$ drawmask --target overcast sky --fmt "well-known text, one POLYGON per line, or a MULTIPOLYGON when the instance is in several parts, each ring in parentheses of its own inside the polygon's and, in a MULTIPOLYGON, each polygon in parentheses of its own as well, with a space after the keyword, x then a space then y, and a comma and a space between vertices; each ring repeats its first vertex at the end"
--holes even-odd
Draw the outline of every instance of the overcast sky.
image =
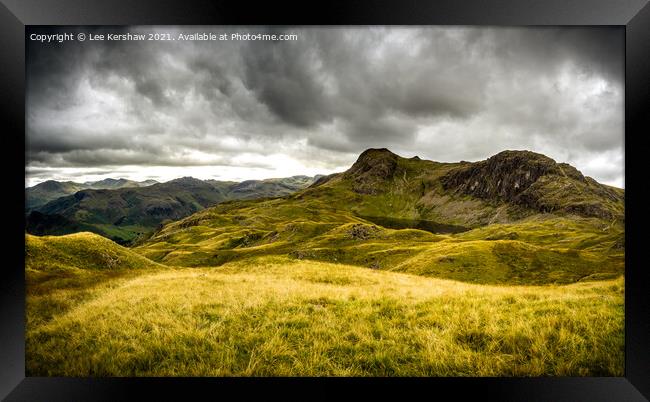
POLYGON ((204 179, 238 180, 333 173, 347 169, 364 149, 385 147, 402 156, 447 162, 481 160, 506 149, 532 150, 571 164, 602 183, 624 187, 624 32, 622 28, 381 27, 276 29, 191 27, 134 27, 127 29, 87 28, 40 28, 34 33, 168 33, 175 39, 180 32, 248 33, 265 32, 297 34, 296 41, 72 41, 45 43, 28 40, 27 87, 27 186, 49 179, 83 181, 109 177, 165 181, 186 175, 204 179))

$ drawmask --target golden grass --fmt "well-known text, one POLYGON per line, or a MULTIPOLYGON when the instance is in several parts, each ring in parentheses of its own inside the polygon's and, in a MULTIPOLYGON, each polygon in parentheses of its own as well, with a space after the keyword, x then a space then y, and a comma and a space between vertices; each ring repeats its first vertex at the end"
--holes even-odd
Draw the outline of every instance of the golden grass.
POLYGON ((27 329, 26 352, 27 376, 469 376, 584 376, 622 376, 624 364, 624 278, 567 285, 525 286, 478 285, 329 263, 267 256, 225 264, 217 268, 151 268, 99 280, 63 290, 60 283, 47 289, 47 280, 28 282, 28 310, 33 317, 27 329), (49 299, 72 297, 76 291, 84 291, 84 298, 68 300, 66 308, 43 315, 39 306, 46 306, 49 299), (38 304, 33 292, 39 288, 38 304))

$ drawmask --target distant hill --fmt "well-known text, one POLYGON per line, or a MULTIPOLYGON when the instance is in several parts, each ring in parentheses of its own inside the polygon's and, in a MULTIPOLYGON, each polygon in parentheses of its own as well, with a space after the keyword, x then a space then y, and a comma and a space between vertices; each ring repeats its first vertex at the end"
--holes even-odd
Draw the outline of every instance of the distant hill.
POLYGON ((102 180, 94 182, 89 182, 83 183, 90 189, 112 189, 134 187, 144 187, 159 183, 155 180, 147 180, 140 182, 135 181, 122 178, 119 179, 107 178, 102 180))
POLYGON ((26 188, 25 193, 25 207, 26 211, 29 211, 43 205, 52 200, 71 194, 84 188, 82 184, 69 181, 63 182, 48 180, 32 187, 26 188))
MULTIPOLYGON (((95 232, 121 243, 128 243, 136 238, 153 230, 161 223, 180 219, 221 201, 236 199, 249 199, 284 196, 309 186, 316 178, 304 176, 295 176, 288 178, 246 181, 241 183, 210 180, 205 181, 188 177, 142 187, 140 183, 123 180, 106 179, 99 183, 91 183, 96 186, 112 186, 114 189, 86 189, 77 191, 70 195, 65 195, 29 211, 26 220, 26 232, 38 235, 59 235, 83 231, 95 232)), ((57 187, 58 182, 45 182, 39 189, 57 187)))
POLYGON ((158 183, 154 180, 148 180, 139 182, 121 178, 117 179, 108 178, 98 181, 92 182, 78 183, 70 181, 61 182, 53 180, 49 180, 38 184, 34 186, 26 188, 25 192, 26 200, 26 211, 32 210, 44 205, 48 202, 64 196, 73 194, 78 191, 86 189, 112 189, 132 187, 145 187, 158 183))
POLYGON ((300 175, 286 178, 276 178, 261 180, 249 180, 234 184, 229 189, 229 199, 249 199, 284 196, 306 188, 321 177, 321 174, 313 177, 300 175))

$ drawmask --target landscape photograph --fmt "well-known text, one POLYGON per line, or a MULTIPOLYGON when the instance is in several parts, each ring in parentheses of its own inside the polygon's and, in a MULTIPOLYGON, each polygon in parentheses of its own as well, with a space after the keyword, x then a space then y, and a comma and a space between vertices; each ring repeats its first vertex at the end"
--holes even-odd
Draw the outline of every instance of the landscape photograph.
POLYGON ((25 352, 26 375, 41 377, 359 377, 455 377, 624 376, 625 363, 625 307, 624 28, 615 26, 529 27, 424 26, 290 27, 182 26, 28 26, 26 31, 25 256, 26 305, 25 352))

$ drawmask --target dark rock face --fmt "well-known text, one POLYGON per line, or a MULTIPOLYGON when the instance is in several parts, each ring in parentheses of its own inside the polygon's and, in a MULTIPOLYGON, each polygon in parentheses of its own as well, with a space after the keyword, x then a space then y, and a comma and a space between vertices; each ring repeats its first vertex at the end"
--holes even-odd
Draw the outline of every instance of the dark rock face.
POLYGON ((611 204, 622 203, 622 195, 612 189, 584 176, 575 168, 565 163, 557 163, 552 159, 540 154, 528 151, 504 151, 485 160, 452 170, 440 179, 445 190, 497 202, 505 202, 544 212, 560 211, 583 216, 612 219, 621 215, 611 204))
MULTIPOLYGON (((483 161, 477 162, 469 166, 456 169, 443 176, 441 180, 445 189, 452 189, 462 193, 485 199, 497 199, 509 202, 514 202, 520 194, 526 190, 542 176, 553 174, 562 176, 562 168, 554 160, 543 155, 527 151, 504 151, 483 161)), ((575 169, 570 173, 580 180, 584 180, 583 176, 575 169)))
POLYGON ((377 185, 387 180, 392 179, 396 171, 399 157, 385 148, 379 149, 369 149, 363 152, 349 170, 344 173, 344 177, 352 179, 354 191, 361 194, 375 194, 377 191, 377 185))

